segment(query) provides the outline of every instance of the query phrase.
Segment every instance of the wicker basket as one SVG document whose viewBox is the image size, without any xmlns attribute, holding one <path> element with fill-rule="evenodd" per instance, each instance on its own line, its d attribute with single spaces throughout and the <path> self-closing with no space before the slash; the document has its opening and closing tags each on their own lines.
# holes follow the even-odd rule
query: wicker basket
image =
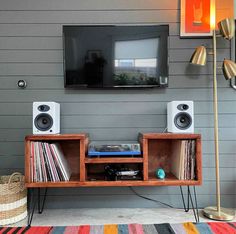
<svg viewBox="0 0 236 234">
<path fill-rule="evenodd" d="M 23 219 L 27 216 L 27 191 L 24 185 L 24 176 L 20 173 L 16 172 L 9 176 L 0 176 L 0 225 L 5 225 L 17 222 Z"/>
</svg>

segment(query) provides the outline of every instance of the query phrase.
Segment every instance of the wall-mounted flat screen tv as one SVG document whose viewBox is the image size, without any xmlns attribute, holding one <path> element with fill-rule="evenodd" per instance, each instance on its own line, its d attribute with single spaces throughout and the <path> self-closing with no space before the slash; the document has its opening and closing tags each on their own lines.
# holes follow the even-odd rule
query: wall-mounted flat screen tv
<svg viewBox="0 0 236 234">
<path fill-rule="evenodd" d="M 66 88 L 95 88 L 99 89 L 106 88 L 122 88 L 165 87 L 168 85 L 168 47 L 169 25 L 137 25 L 133 26 L 117 25 L 71 25 L 67 25 L 63 27 L 64 67 L 64 84 Z"/>
</svg>

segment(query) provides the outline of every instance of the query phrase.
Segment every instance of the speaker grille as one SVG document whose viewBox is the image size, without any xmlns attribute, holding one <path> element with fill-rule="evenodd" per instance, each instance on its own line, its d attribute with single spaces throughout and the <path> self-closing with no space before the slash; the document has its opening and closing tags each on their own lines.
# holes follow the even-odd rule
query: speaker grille
<svg viewBox="0 0 236 234">
<path fill-rule="evenodd" d="M 49 130 L 52 126 L 53 125 L 53 121 L 52 117 L 48 114 L 42 113 L 44 114 L 40 114 L 35 118 L 34 123 L 36 128 L 41 131 L 45 131 Z"/>
<path fill-rule="evenodd" d="M 192 124 L 192 120 L 191 116 L 187 113 L 183 112 L 181 112 L 177 114 L 174 119 L 175 126 L 179 129 L 184 130 L 189 128 Z"/>
</svg>

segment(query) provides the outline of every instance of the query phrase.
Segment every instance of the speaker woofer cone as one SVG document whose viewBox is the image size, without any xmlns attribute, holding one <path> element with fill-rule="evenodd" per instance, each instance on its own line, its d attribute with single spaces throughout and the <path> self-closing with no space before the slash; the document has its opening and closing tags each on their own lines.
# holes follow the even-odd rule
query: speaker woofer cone
<svg viewBox="0 0 236 234">
<path fill-rule="evenodd" d="M 41 131 L 46 131 L 50 129 L 53 125 L 53 120 L 51 116 L 47 114 L 40 114 L 35 118 L 34 123 L 36 128 Z"/>
<path fill-rule="evenodd" d="M 181 112 L 177 114 L 174 119 L 175 126 L 179 129 L 183 130 L 187 129 L 191 126 L 192 122 L 192 118 L 191 117 L 188 113 L 182 112 Z"/>
</svg>

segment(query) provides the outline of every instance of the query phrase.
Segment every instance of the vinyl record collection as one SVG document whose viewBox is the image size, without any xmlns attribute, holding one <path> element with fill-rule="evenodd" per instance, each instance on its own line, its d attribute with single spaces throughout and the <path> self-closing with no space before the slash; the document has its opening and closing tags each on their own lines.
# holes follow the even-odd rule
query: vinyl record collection
<svg viewBox="0 0 236 234">
<path fill-rule="evenodd" d="M 196 148 L 196 144 L 195 140 L 177 140 L 172 142 L 172 158 L 171 171 L 178 179 L 183 180 L 191 180 L 195 179 L 196 175 Z"/>
<path fill-rule="evenodd" d="M 31 169 L 31 181 L 34 182 L 46 182 L 50 181 L 52 182 L 65 181 L 69 181 L 71 174 L 71 170 L 59 144 L 55 143 L 50 144 L 45 142 L 38 142 L 34 141 L 36 142 L 31 142 L 31 155 L 30 159 Z"/>
</svg>

